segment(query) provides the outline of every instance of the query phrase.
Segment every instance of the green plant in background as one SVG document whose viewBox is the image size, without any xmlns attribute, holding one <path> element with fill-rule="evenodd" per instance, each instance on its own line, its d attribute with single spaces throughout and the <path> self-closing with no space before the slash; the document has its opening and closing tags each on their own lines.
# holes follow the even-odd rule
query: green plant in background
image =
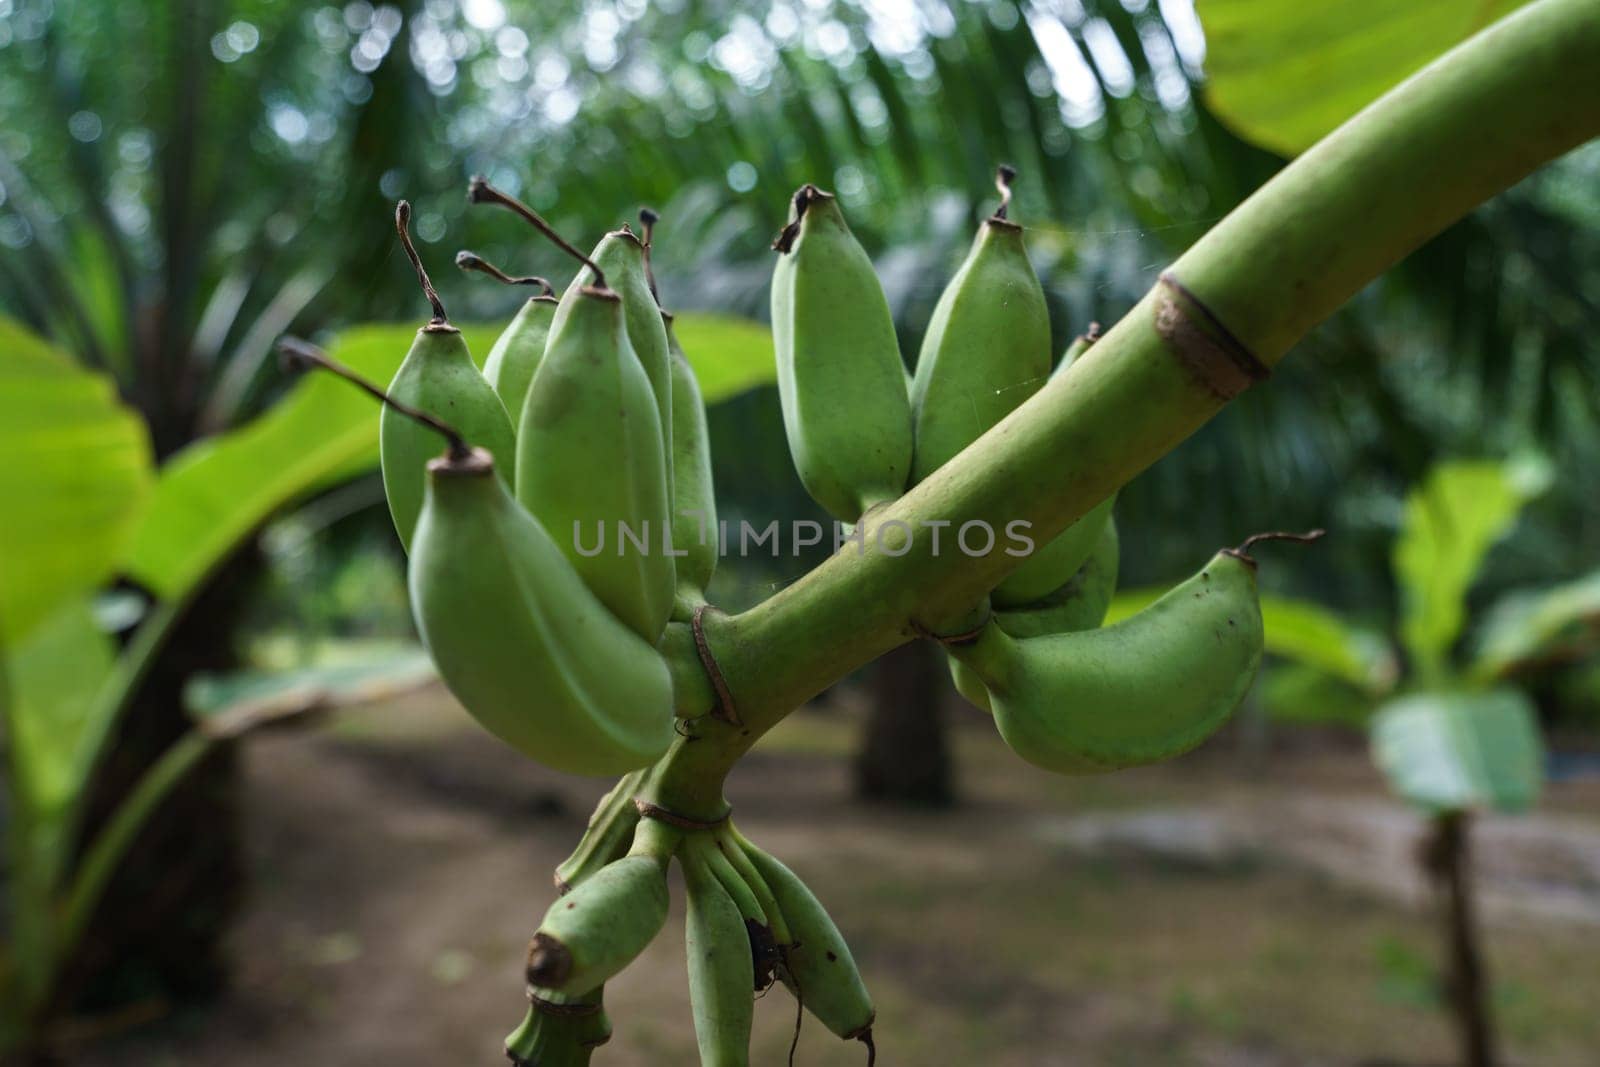
<svg viewBox="0 0 1600 1067">
<path fill-rule="evenodd" d="M 1430 817 L 1429 839 L 1419 855 L 1426 873 L 1438 886 L 1448 934 L 1445 994 L 1461 1030 L 1464 1060 L 1476 1066 L 1494 1061 L 1488 989 L 1471 898 L 1468 834 L 1473 813 L 1525 811 L 1538 797 L 1545 769 L 1536 709 L 1522 686 L 1542 668 L 1582 660 L 1600 650 L 1600 572 L 1553 588 L 1510 591 L 1485 609 L 1472 637 L 1464 641 L 1472 587 L 1493 546 L 1511 530 L 1521 510 L 1549 486 L 1553 474 L 1543 459 L 1524 457 L 1506 461 L 1455 461 L 1437 465 L 1404 502 L 1393 553 L 1393 571 L 1401 596 L 1398 649 L 1385 651 L 1374 635 L 1308 604 L 1289 602 L 1281 605 L 1328 634 L 1327 647 L 1365 648 L 1372 664 L 1405 664 L 1404 669 L 1337 673 L 1308 646 L 1279 642 L 1272 650 L 1294 664 L 1264 685 L 1267 704 L 1291 718 L 1369 721 L 1373 756 L 1395 794 Z"/>
<path fill-rule="evenodd" d="M 507 1047 L 516 1064 L 585 1063 L 610 1031 L 602 987 L 652 940 L 666 916 L 664 866 L 674 858 L 686 871 L 690 997 L 703 1064 L 747 1064 L 753 993 L 780 979 L 836 1034 L 872 1045 L 872 1004 L 831 921 L 811 925 L 811 948 L 828 944 L 827 966 L 808 956 L 809 896 L 786 891 L 779 867 L 734 832 L 723 780 L 755 740 L 830 682 L 915 636 L 938 640 L 982 682 L 1005 740 L 1026 758 L 1076 772 L 1164 759 L 1201 741 L 1230 713 L 1254 675 L 1265 641 L 1248 542 L 1219 556 L 1187 584 L 1122 623 L 1013 639 L 989 607 L 993 593 L 1029 554 L 1001 552 L 992 532 L 1022 522 L 1050 544 L 1271 369 L 1300 337 L 1394 261 L 1478 201 L 1600 130 L 1600 74 L 1585 59 L 1600 46 L 1600 15 L 1587 0 L 1543 0 L 1455 49 L 1319 143 L 1177 260 L 1133 311 L 1015 411 L 985 413 L 978 437 L 912 486 L 904 441 L 915 434 L 911 404 L 885 392 L 881 356 L 886 299 L 839 210 L 816 186 L 801 186 L 778 240 L 773 299 L 782 416 L 807 490 L 853 528 L 844 547 L 807 576 L 737 616 L 684 597 L 665 612 L 650 597 L 665 550 L 648 524 L 670 522 L 640 502 L 671 491 L 659 435 L 675 432 L 650 401 L 635 323 L 654 336 L 661 316 L 652 285 L 623 292 L 531 209 L 475 178 L 470 199 L 514 208 L 588 268 L 562 297 L 521 408 L 514 500 L 496 476 L 496 460 L 448 425 L 448 407 L 484 393 L 479 380 L 439 388 L 423 413 L 387 397 L 384 419 L 412 419 L 439 435 L 446 451 L 423 465 L 413 448 L 383 450 L 388 484 L 427 483 L 409 562 L 415 614 L 445 681 L 485 726 L 559 767 L 580 763 L 563 742 L 581 732 L 589 759 L 626 770 L 556 879 L 561 892 L 532 939 L 526 969 L 531 1006 Z M 601 434 L 618 453 L 612 480 L 632 491 L 543 495 Z M 1407 622 L 1435 677 L 1460 616 L 1431 585 Z M 614 555 L 562 559 L 551 543 L 578 546 L 586 524 L 626 522 L 641 539 Z M 819 381 L 800 360 L 838 357 L 827 345 L 872 345 L 868 366 L 837 362 L 835 378 Z M 1103 534 L 1103 518 L 1037 602 L 1064 595 Z M 989 528 L 983 549 L 940 552 L 928 528 Z M 611 661 L 620 669 L 604 684 L 635 687 L 641 703 L 607 704 L 593 670 Z M 1401 736 L 1440 737 L 1416 705 L 1394 712 Z M 1455 717 L 1508 733 L 1503 700 Z M 1472 560 L 1440 553 L 1451 574 L 1470 575 Z M 1489 543 L 1492 520 L 1463 535 L 1469 546 Z M 354 377 L 299 341 L 288 349 Z M 577 382 L 566 364 L 583 356 L 594 378 Z M 671 680 L 671 696 L 650 697 L 651 674 Z M 528 644 L 521 658 L 506 649 L 507 633 Z M 523 450 L 519 440 L 536 432 L 548 447 Z M 967 357 L 990 355 L 980 332 Z M 591 620 L 596 599 L 616 617 Z M 612 402 L 585 403 L 589 388 Z"/>
</svg>

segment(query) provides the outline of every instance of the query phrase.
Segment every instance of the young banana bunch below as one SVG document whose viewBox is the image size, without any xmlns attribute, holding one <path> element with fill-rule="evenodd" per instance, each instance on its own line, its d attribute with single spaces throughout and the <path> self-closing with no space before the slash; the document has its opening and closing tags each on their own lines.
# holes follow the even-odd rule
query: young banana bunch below
<svg viewBox="0 0 1600 1067">
<path fill-rule="evenodd" d="M 1166 760 L 1194 748 L 1218 729 L 1241 702 L 1258 670 L 1263 646 L 1263 629 L 1256 582 L 1256 562 L 1247 551 L 1256 542 L 1269 539 L 1312 540 L 1322 533 L 1257 535 L 1236 549 L 1222 549 L 1197 573 L 1142 611 L 1108 628 L 1029 633 L 1033 626 L 1012 624 L 1022 636 L 1007 632 L 998 612 L 974 642 L 948 649 L 979 680 L 1003 740 L 1022 758 L 1047 770 L 1068 774 L 1094 773 Z M 1036 613 L 1030 613 L 1034 624 L 1049 625 Z"/>
<path fill-rule="evenodd" d="M 912 463 L 912 422 L 905 375 L 888 304 L 869 257 L 851 232 L 834 196 L 808 183 L 793 194 L 790 221 L 773 245 L 779 256 L 771 284 L 771 310 L 781 408 L 791 454 L 802 483 L 813 498 L 841 522 L 854 523 L 868 508 L 898 498 L 905 490 Z"/>
</svg>

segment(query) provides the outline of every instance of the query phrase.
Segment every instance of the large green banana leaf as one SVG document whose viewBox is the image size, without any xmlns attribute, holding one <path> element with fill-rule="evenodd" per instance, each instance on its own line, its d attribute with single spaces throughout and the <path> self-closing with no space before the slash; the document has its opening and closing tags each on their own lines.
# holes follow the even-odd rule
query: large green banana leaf
<svg viewBox="0 0 1600 1067">
<path fill-rule="evenodd" d="M 1547 487 L 1551 472 L 1543 461 L 1535 459 L 1505 462 L 1483 461 L 1447 462 L 1434 467 L 1406 498 L 1399 534 L 1393 549 L 1393 567 L 1401 595 L 1400 635 L 1419 675 L 1426 681 L 1438 678 L 1444 671 L 1448 654 L 1465 622 L 1466 595 L 1491 546 L 1509 531 L 1524 505 Z"/>
<path fill-rule="evenodd" d="M 0 495 L 6 514 L 0 525 L 0 649 L 15 643 L 62 605 L 88 593 L 113 573 L 148 494 L 152 471 L 148 436 L 138 415 L 122 405 L 109 378 L 85 370 L 68 356 L 10 319 L 0 316 Z"/>
<path fill-rule="evenodd" d="M 1510 688 L 1485 692 L 1421 692 L 1388 703 L 1375 717 L 1370 734 L 1374 758 L 1396 795 L 1428 813 L 1480 810 L 1515 812 L 1528 809 L 1536 800 L 1543 779 L 1543 750 L 1533 707 L 1523 694 Z"/>
<path fill-rule="evenodd" d="M 1197 6 L 1206 40 L 1206 99 L 1216 114 L 1243 137 L 1288 157 L 1302 152 L 1410 74 L 1528 0 L 1341 0 L 1332 3 L 1301 0 L 1200 0 Z"/>
<path fill-rule="evenodd" d="M 1511 592 L 1490 608 L 1475 640 L 1476 655 L 1468 671 L 1472 677 L 1485 681 L 1504 677 L 1524 666 L 1549 661 L 1576 661 L 1600 651 L 1600 570 L 1581 578 L 1544 590 Z"/>
</svg>

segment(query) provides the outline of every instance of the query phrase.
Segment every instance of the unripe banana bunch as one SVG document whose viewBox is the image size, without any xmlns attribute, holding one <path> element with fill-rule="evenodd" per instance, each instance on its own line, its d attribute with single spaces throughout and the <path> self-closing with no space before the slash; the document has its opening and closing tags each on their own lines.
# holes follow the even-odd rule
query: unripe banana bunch
<svg viewBox="0 0 1600 1067">
<path fill-rule="evenodd" d="M 1256 582 L 1257 563 L 1247 552 L 1254 543 L 1272 539 L 1313 540 L 1322 533 L 1304 535 L 1268 534 L 1253 536 L 1238 548 L 1219 551 L 1202 570 L 1135 615 L 1104 629 L 1030 632 L 1052 624 L 1034 613 L 1027 623 L 1012 622 L 1016 635 L 1007 631 L 998 612 L 971 644 L 950 646 L 949 652 L 976 676 L 1006 745 L 1030 763 L 1063 774 L 1094 773 L 1166 760 L 1196 747 L 1224 723 L 1242 700 L 1258 670 L 1263 646 L 1263 629 Z"/>
<path fill-rule="evenodd" d="M 451 326 L 404 229 L 410 211 L 402 204 L 396 222 L 436 315 L 396 377 L 397 386 L 423 398 L 416 406 L 387 395 L 302 342 L 284 341 L 285 354 L 333 370 L 385 402 L 381 457 L 397 526 L 409 542 L 408 579 L 415 621 L 443 680 L 480 724 L 524 754 L 555 769 L 593 775 L 626 773 L 653 763 L 673 739 L 672 680 L 660 652 L 592 593 L 545 527 L 510 495 L 493 453 L 470 445 L 460 432 L 437 415 L 438 410 L 498 417 L 480 420 L 492 430 L 509 422 L 495 389 L 478 372 Z M 447 338 L 460 362 L 446 377 L 426 358 L 435 338 Z M 407 519 L 413 474 L 421 480 L 415 517 Z M 409 466 L 436 449 L 439 435 L 449 443 L 444 455 Z M 499 448 L 509 460 L 515 448 L 507 439 Z"/>
<path fill-rule="evenodd" d="M 851 232 L 834 196 L 808 183 L 793 194 L 790 221 L 773 245 L 780 255 L 772 279 L 771 312 L 781 406 L 790 452 L 803 485 L 815 500 L 841 522 L 854 523 L 868 508 L 898 498 L 905 490 L 912 463 L 912 421 L 905 374 L 888 304 L 869 257 Z"/>
</svg>

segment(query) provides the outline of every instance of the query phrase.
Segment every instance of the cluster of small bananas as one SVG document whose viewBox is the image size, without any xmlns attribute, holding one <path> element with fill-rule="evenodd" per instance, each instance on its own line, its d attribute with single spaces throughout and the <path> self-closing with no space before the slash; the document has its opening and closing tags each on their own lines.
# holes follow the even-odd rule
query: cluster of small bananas
<svg viewBox="0 0 1600 1067">
<path fill-rule="evenodd" d="M 1021 228 L 1008 215 L 1013 170 L 999 168 L 1000 207 L 981 223 L 971 251 L 937 302 L 910 382 L 906 379 L 888 305 L 869 258 L 849 230 L 835 198 L 808 184 L 794 194 L 789 222 L 774 244 L 780 256 L 773 280 L 772 311 L 784 421 L 797 470 L 812 497 L 842 522 L 856 522 L 928 477 L 1054 378 L 1066 376 L 1095 341 L 1095 331 L 1076 339 L 1054 369 L 1045 296 L 1027 254 Z M 1119 569 L 1112 494 L 1028 558 L 989 593 L 990 611 L 979 631 L 944 640 L 957 687 L 970 701 L 992 712 L 1004 741 L 1023 759 L 1057 773 L 1086 773 L 1164 760 L 1194 747 L 1221 726 L 1243 698 L 1259 665 L 1264 638 L 1253 561 L 1242 548 L 1219 551 L 1199 573 L 1138 614 L 1102 630 Z"/>
<path fill-rule="evenodd" d="M 703 823 L 646 802 L 650 773 L 674 739 L 674 682 L 659 645 L 669 621 L 697 623 L 717 560 L 716 515 L 704 405 L 693 373 L 657 300 L 649 262 L 655 215 L 641 211 L 641 232 L 621 227 L 585 256 L 516 199 L 475 178 L 468 199 L 514 210 L 583 264 L 560 298 L 542 278 L 512 278 L 468 251 L 457 265 L 539 288 L 497 340 L 480 374 L 408 237 L 409 206 L 399 204 L 395 224 L 433 311 L 386 391 L 357 382 L 383 400 L 379 449 L 388 506 L 408 556 L 408 581 L 417 626 L 448 687 L 484 727 L 534 760 L 575 774 L 622 775 L 556 879 L 560 893 L 532 940 L 527 967 L 530 1010 L 506 1047 L 521 1067 L 584 1065 L 612 1031 L 603 1006 L 604 985 L 652 942 L 666 918 L 668 860 L 676 857 L 686 879 L 690 996 L 703 1065 L 746 1065 L 755 993 L 779 980 L 834 1033 L 872 1045 L 873 1006 L 841 935 L 815 897 L 788 868 L 747 841 L 727 818 Z M 937 304 L 913 375 L 905 374 L 883 288 L 832 196 L 809 184 L 794 194 L 771 289 L 782 419 L 798 473 L 810 494 L 842 523 L 861 525 L 971 444 L 1090 348 L 1094 335 L 1078 338 L 1053 372 L 1046 301 L 1009 208 L 1011 169 L 1000 168 L 1001 202 Z M 988 594 L 981 628 L 943 640 L 959 691 L 993 714 L 1002 737 L 1024 759 L 1059 773 L 1089 773 L 1169 758 L 1199 743 L 1229 716 L 1252 680 L 1262 653 L 1262 624 L 1248 544 L 1216 554 L 1199 573 L 1135 616 L 1101 630 L 1117 577 L 1118 541 L 1108 498 L 1028 558 Z M 355 377 L 304 342 L 286 343 L 288 353 Z M 584 551 L 580 531 L 612 529 L 615 550 Z"/>
</svg>

